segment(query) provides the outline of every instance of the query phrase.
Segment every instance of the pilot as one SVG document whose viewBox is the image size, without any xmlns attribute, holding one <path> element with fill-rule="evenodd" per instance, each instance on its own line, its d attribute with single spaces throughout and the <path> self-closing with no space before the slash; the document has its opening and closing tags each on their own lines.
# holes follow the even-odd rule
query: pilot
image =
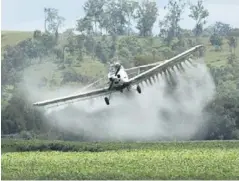
<svg viewBox="0 0 239 181">
<path fill-rule="evenodd" d="M 115 70 L 117 71 L 121 66 L 122 65 L 118 62 L 116 62 L 114 66 L 115 66 Z"/>
</svg>

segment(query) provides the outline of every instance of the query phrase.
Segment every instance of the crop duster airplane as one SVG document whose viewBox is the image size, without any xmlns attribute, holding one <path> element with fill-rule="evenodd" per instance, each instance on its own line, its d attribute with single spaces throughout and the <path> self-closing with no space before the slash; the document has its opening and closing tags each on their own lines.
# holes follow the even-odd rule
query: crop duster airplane
<svg viewBox="0 0 239 181">
<path fill-rule="evenodd" d="M 181 63 L 185 61 L 192 63 L 188 58 L 196 51 L 203 47 L 202 45 L 198 45 L 194 47 L 180 54 L 179 54 L 172 58 L 163 62 L 158 62 L 151 64 L 135 67 L 129 69 L 125 69 L 120 63 L 111 64 L 108 74 L 108 87 L 101 88 L 95 90 L 68 96 L 54 99 L 50 100 L 46 100 L 41 102 L 37 102 L 32 105 L 37 106 L 44 106 L 64 102 L 71 100 L 82 100 L 89 99 L 97 97 L 104 96 L 105 103 L 108 105 L 110 104 L 110 100 L 111 94 L 118 91 L 122 93 L 125 89 L 129 91 L 135 89 L 140 95 L 141 91 L 141 88 L 139 84 L 143 82 L 143 81 L 147 81 L 151 82 L 151 78 L 157 79 L 159 74 L 166 70 L 168 68 L 172 68 L 176 66 L 178 68 L 182 67 Z M 135 69 L 143 69 L 148 67 L 149 69 L 129 79 L 128 71 Z"/>
</svg>

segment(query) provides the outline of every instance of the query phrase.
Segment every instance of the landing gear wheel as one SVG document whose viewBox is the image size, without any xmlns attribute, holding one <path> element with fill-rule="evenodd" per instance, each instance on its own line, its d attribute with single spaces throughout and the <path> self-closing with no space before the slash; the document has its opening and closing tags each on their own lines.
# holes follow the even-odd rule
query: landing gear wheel
<svg viewBox="0 0 239 181">
<path fill-rule="evenodd" d="M 109 98 L 107 97 L 104 98 L 106 104 L 109 105 Z"/>
<path fill-rule="evenodd" d="M 138 93 L 140 94 L 141 93 L 141 89 L 139 85 L 137 85 L 137 89 L 136 87 Z"/>
</svg>

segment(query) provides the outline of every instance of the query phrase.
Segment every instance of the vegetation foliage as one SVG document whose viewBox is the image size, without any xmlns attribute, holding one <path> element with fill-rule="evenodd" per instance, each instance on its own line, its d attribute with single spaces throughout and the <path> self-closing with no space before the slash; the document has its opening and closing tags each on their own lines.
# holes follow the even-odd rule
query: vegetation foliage
<svg viewBox="0 0 239 181">
<path fill-rule="evenodd" d="M 83 152 L 87 151 L 92 152 L 96 152 L 124 150 L 143 150 L 147 149 L 154 150 L 162 150 L 175 149 L 175 147 L 179 148 L 183 148 L 188 150 L 192 150 L 198 148 L 217 149 L 215 148 L 222 149 L 238 149 L 239 145 L 239 141 L 203 141 L 181 142 L 161 142 L 159 143 L 155 142 L 151 143 L 143 142 L 138 143 L 134 142 L 81 142 L 69 141 L 53 140 L 55 141 L 48 140 L 30 139 L 32 140 L 10 139 L 2 139 L 1 149 L 3 153 L 8 152 L 17 152 L 22 151 L 20 152 L 37 151 L 52 151 L 75 152 Z"/>
<path fill-rule="evenodd" d="M 238 179 L 239 158 L 239 146 L 237 141 L 221 141 L 199 142 L 181 142 L 143 143 L 75 143 L 55 141 L 54 142 L 32 141 L 22 141 L 10 142 L 6 141 L 1 147 L 5 147 L 8 143 L 17 147 L 20 146 L 34 150 L 34 146 L 42 145 L 42 149 L 48 145 L 49 151 L 39 152 L 24 152 L 4 153 L 2 156 L 2 179 L 80 179 L 135 179 L 225 179 L 230 179 L 234 180 Z M 73 151 L 63 153 L 55 150 L 56 146 L 63 151 Z M 68 150 L 62 148 L 71 148 Z M 94 150 L 94 154 L 90 153 Z"/>
<path fill-rule="evenodd" d="M 32 106 L 25 98 L 29 93 L 22 89 L 20 83 L 24 79 L 23 75 L 31 76 L 30 72 L 34 71 L 34 75 L 38 75 L 35 80 L 40 88 L 55 88 L 69 84 L 85 84 L 93 81 L 104 75 L 108 62 L 118 58 L 127 67 L 158 61 L 166 59 L 195 45 L 201 43 L 206 46 L 205 60 L 209 67 L 217 88 L 217 94 L 214 100 L 208 105 L 207 110 L 211 116 L 210 127 L 205 139 L 239 139 L 239 67 L 237 39 L 239 35 L 239 29 L 222 22 L 217 22 L 209 27 L 205 27 L 206 20 L 210 13 L 204 8 L 202 0 L 200 0 L 195 4 L 188 4 L 183 0 L 170 0 L 165 8 L 169 11 L 161 22 L 155 22 L 160 13 L 155 2 L 145 0 L 141 3 L 127 0 L 116 1 L 110 0 L 88 0 L 83 7 L 85 16 L 77 20 L 75 32 L 72 28 L 60 33 L 58 29 L 64 25 L 64 17 L 60 16 L 56 8 L 45 8 L 44 32 L 37 30 L 31 33 L 13 32 L 2 32 L 2 39 L 2 103 L 2 125 L 1 134 L 19 134 L 23 137 L 32 138 L 36 137 L 47 138 L 48 133 L 53 130 L 47 125 L 44 117 L 36 110 Z M 191 30 L 181 28 L 179 24 L 183 11 L 189 7 L 190 11 L 190 16 L 195 22 L 195 27 Z M 84 140 L 83 136 L 70 136 L 58 131 L 55 139 L 76 139 Z M 156 24 L 161 28 L 157 35 L 153 35 L 152 28 Z"/>
</svg>

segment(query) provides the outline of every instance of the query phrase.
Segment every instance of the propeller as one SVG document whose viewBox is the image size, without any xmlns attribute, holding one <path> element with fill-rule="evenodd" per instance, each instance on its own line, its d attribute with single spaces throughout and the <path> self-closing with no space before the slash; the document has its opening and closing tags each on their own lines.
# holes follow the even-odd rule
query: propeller
<svg viewBox="0 0 239 181">
<path fill-rule="evenodd" d="M 120 64 L 115 74 L 116 77 L 118 73 L 121 67 L 121 66 Z"/>
<path fill-rule="evenodd" d="M 112 87 L 114 82 L 114 79 L 112 78 L 110 78 L 110 85 L 108 89 L 109 91 Z M 120 70 L 121 66 L 120 64 L 115 73 L 115 76 L 117 76 L 117 75 Z"/>
<path fill-rule="evenodd" d="M 112 77 L 111 79 L 110 77 L 110 85 L 108 89 L 109 91 L 112 87 L 114 82 Z"/>
</svg>

